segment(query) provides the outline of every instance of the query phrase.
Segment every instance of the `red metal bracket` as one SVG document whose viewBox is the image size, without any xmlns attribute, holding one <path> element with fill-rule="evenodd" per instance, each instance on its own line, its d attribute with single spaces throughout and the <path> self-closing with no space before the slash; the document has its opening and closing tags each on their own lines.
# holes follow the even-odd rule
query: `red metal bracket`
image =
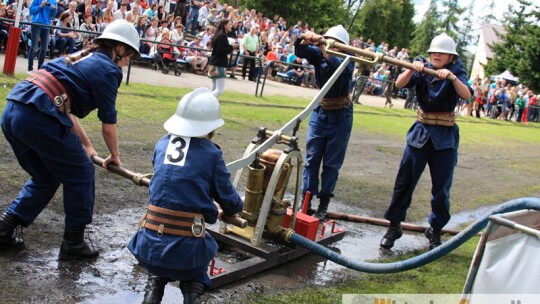
<svg viewBox="0 0 540 304">
<path fill-rule="evenodd" d="M 224 272 L 226 272 L 226 270 L 220 267 L 215 268 L 215 263 L 216 263 L 215 259 L 216 258 L 212 259 L 210 266 L 210 276 L 214 276 Z"/>
<path fill-rule="evenodd" d="M 332 224 L 332 228 L 331 233 L 337 233 L 345 231 L 345 229 L 341 228 L 336 228 L 335 225 L 336 224 L 335 220 L 330 220 L 328 221 L 327 221 L 322 224 L 321 231 L 320 235 L 317 236 L 317 239 L 321 239 L 323 238 L 325 233 L 325 229 L 328 224 Z"/>
</svg>

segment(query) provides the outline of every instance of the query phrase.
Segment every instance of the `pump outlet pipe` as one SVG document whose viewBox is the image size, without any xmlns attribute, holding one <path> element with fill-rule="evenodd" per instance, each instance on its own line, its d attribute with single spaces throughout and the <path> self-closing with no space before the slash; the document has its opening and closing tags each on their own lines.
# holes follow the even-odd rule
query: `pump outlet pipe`
<svg viewBox="0 0 540 304">
<path fill-rule="evenodd" d="M 457 235 L 440 246 L 423 254 L 417 256 L 403 261 L 388 263 L 374 263 L 359 261 L 353 261 L 327 248 L 296 233 L 291 234 L 287 241 L 306 248 L 312 252 L 345 267 L 359 271 L 370 273 L 377 273 L 381 274 L 402 272 L 423 266 L 444 256 L 457 248 L 481 231 L 487 224 L 491 215 L 527 209 L 540 210 L 540 198 L 531 198 L 521 198 L 509 201 L 501 205 L 491 212 L 469 226 Z"/>
</svg>

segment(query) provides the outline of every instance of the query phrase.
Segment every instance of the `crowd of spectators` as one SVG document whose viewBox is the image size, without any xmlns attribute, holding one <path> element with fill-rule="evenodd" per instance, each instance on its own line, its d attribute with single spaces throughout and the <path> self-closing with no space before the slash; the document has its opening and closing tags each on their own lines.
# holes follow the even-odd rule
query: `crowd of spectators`
<svg viewBox="0 0 540 304">
<path fill-rule="evenodd" d="M 133 24 L 143 42 L 139 51 L 152 57 L 166 32 L 166 41 L 176 46 L 174 56 L 184 60 L 195 74 L 205 74 L 210 53 L 210 42 L 220 20 L 228 17 L 234 26 L 228 34 L 229 42 L 233 47 L 233 51 L 229 57 L 229 77 L 234 78 L 239 64 L 243 61 L 242 77 L 255 82 L 263 75 L 272 80 L 283 80 L 300 86 L 317 88 L 313 68 L 305 59 L 294 56 L 294 41 L 307 30 L 316 32 L 308 23 L 298 19 L 292 26 L 281 16 L 267 16 L 262 12 L 247 9 L 243 10 L 215 0 L 81 0 L 77 1 L 59 0 L 57 14 L 52 24 L 61 28 L 50 30 L 49 58 L 76 51 L 84 47 L 114 20 L 124 19 Z M 538 109 L 540 99 L 529 89 L 508 84 L 503 80 L 492 82 L 487 79 L 474 81 L 475 96 L 470 101 L 463 101 L 457 110 L 467 115 L 485 116 L 498 119 L 522 121 L 526 119 L 538 122 L 539 116 Z M 382 62 L 374 66 L 357 64 L 356 76 L 364 93 L 374 95 L 391 94 L 395 97 L 399 92 L 394 88 L 387 89 L 400 73 L 402 69 Z M 350 40 L 352 46 L 373 52 L 377 52 L 409 62 L 408 48 L 390 47 L 384 40 L 377 44 L 371 38 L 356 37 Z M 8 19 L 15 19 L 16 1 L 10 0 L 0 7 L 0 17 Z M 13 23 L 0 22 L 0 51 L 5 50 L 9 30 Z M 20 20 L 30 20 L 28 8 L 32 0 L 24 0 Z M 324 33 L 327 28 L 323 28 L 317 33 Z M 29 32 L 29 26 L 23 26 L 25 31 Z M 96 32 L 95 36 L 88 32 Z"/>
<path fill-rule="evenodd" d="M 491 82 L 488 77 L 482 80 L 478 79 L 472 82 L 472 87 L 474 91 L 473 97 L 469 100 L 463 100 L 456 110 L 466 116 L 487 117 L 500 120 L 522 122 L 532 121 L 536 122 L 540 122 L 540 95 L 535 94 L 534 91 L 522 85 L 516 85 L 508 82 L 504 79 L 497 79 Z"/>
</svg>

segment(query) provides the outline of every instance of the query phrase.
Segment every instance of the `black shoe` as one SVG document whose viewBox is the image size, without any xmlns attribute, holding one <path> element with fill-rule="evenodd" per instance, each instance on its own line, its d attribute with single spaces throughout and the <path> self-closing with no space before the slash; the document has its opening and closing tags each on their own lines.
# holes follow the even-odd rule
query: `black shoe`
<svg viewBox="0 0 540 304">
<path fill-rule="evenodd" d="M 84 235 L 85 227 L 81 227 L 80 229 L 72 230 L 66 229 L 64 233 L 64 237 L 60 248 L 59 259 L 64 261 L 77 260 L 84 260 L 93 259 L 99 256 L 99 252 L 94 249 L 93 245 L 89 246 L 84 239 Z"/>
<path fill-rule="evenodd" d="M 234 74 L 230 74 L 232 75 L 228 76 L 232 79 L 237 79 Z"/>
<path fill-rule="evenodd" d="M 22 224 L 15 218 L 5 213 L 0 217 L 0 248 L 20 249 L 24 248 L 24 241 L 22 233 L 22 227 L 18 225 Z"/>
<path fill-rule="evenodd" d="M 205 293 L 205 289 L 204 285 L 198 282 L 192 281 L 185 281 L 187 282 L 182 282 L 179 284 L 184 300 L 183 304 L 200 304 L 202 303 L 201 296 Z"/>
<path fill-rule="evenodd" d="M 401 238 L 403 234 L 401 226 L 397 225 L 399 226 L 389 226 L 389 227 L 386 233 L 383 237 L 380 244 L 380 247 L 387 249 L 393 248 L 395 240 Z"/>
<path fill-rule="evenodd" d="M 437 231 L 430 227 L 431 228 L 426 229 L 425 234 L 424 232 L 425 237 L 429 240 L 429 245 L 430 249 L 433 249 L 441 245 L 441 230 Z"/>
<path fill-rule="evenodd" d="M 330 197 L 322 197 L 321 196 L 320 201 L 317 211 L 312 216 L 318 219 L 322 222 L 326 219 L 328 206 L 330 201 Z"/>
<path fill-rule="evenodd" d="M 316 210 L 310 207 L 308 207 L 307 211 L 307 215 L 313 216 L 316 212 Z"/>
<path fill-rule="evenodd" d="M 145 293 L 144 298 L 142 304 L 157 304 L 161 303 L 164 293 L 165 287 L 168 282 L 168 279 L 164 278 L 151 274 L 149 274 L 147 283 L 145 287 Z"/>
</svg>

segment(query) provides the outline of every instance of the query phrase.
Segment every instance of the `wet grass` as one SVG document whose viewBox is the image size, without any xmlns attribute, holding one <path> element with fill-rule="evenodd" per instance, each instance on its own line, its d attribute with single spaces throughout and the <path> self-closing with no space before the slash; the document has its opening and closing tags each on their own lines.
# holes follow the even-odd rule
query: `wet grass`
<svg viewBox="0 0 540 304">
<path fill-rule="evenodd" d="M 322 304 L 331 303 L 341 303 L 342 294 L 458 294 L 462 292 L 472 258 L 479 239 L 476 236 L 449 254 L 436 261 L 416 269 L 394 274 L 365 274 L 361 278 L 338 283 L 331 287 L 320 288 L 320 286 L 310 285 L 301 290 L 292 291 L 284 289 L 274 294 L 256 294 L 243 302 L 256 304 L 269 303 L 281 303 L 285 304 L 300 303 Z M 411 258 L 424 252 L 413 252 L 402 256 L 375 262 L 382 263 L 401 261 Z"/>
</svg>

